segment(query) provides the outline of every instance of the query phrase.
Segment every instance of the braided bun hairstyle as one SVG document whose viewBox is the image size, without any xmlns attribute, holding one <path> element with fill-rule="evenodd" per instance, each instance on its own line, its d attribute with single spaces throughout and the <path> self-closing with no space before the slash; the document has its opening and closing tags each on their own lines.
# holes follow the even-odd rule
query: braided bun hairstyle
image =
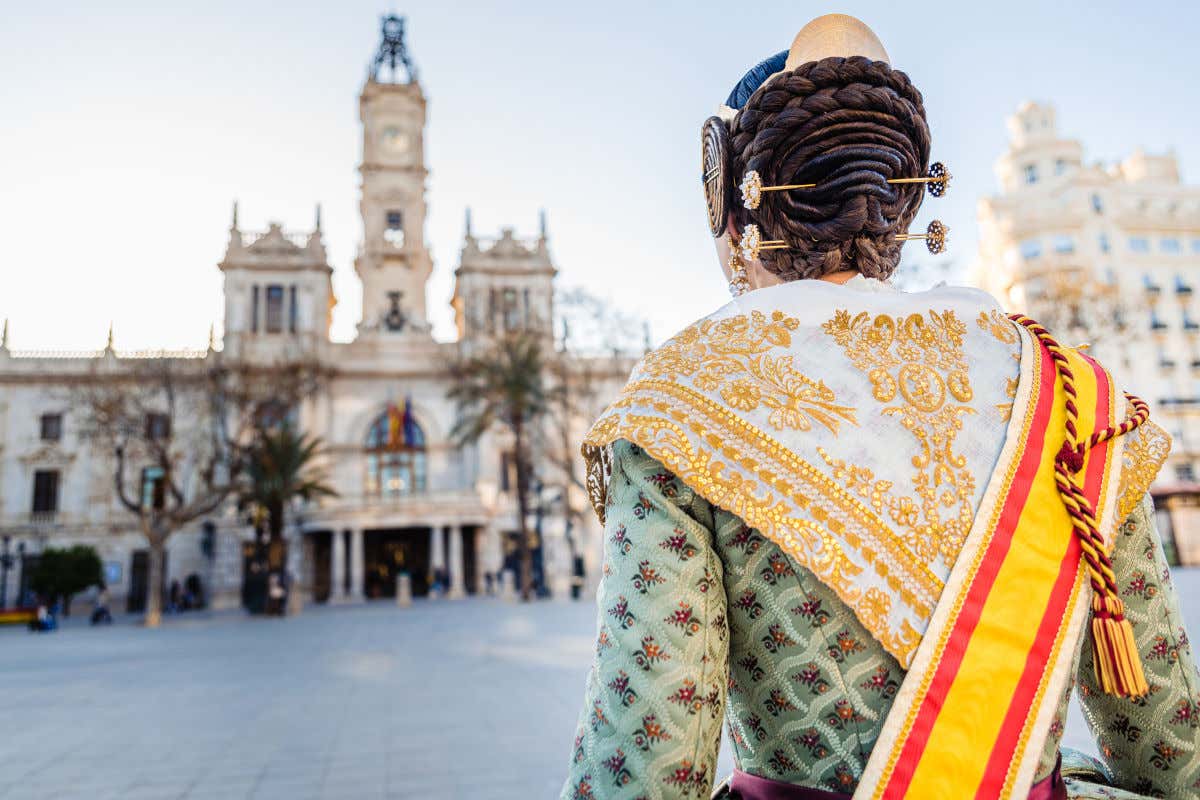
<svg viewBox="0 0 1200 800">
<path fill-rule="evenodd" d="M 816 183 L 814 188 L 763 193 L 759 207 L 751 212 L 738 201 L 732 204 L 738 231 L 755 222 L 766 239 L 785 239 L 789 248 L 763 251 L 759 257 L 766 269 L 786 280 L 816 278 L 840 270 L 855 269 L 865 276 L 886 279 L 897 268 L 902 244 L 894 235 L 906 232 L 923 201 L 924 183 L 888 184 L 886 179 L 926 175 L 931 142 L 921 95 L 906 74 L 883 62 L 855 56 L 827 58 L 803 64 L 792 72 L 776 76 L 752 94 L 730 124 L 730 167 L 734 183 L 749 170 L 757 170 L 765 186 Z"/>
</svg>

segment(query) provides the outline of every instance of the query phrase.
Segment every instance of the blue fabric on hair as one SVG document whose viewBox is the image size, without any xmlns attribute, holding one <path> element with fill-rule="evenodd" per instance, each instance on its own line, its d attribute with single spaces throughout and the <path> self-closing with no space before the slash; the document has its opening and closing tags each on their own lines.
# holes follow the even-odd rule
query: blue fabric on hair
<svg viewBox="0 0 1200 800">
<path fill-rule="evenodd" d="M 745 104 L 753 93 L 759 88 L 768 77 L 783 69 L 789 52 L 785 50 L 762 61 L 749 70 L 733 89 L 725 103 L 729 107 L 739 111 Z"/>
</svg>

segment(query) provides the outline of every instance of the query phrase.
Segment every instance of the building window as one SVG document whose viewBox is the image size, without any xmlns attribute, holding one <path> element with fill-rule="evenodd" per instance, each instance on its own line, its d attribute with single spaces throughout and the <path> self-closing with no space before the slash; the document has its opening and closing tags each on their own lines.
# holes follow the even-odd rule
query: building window
<svg viewBox="0 0 1200 800">
<path fill-rule="evenodd" d="M 1156 331 L 1160 331 L 1164 330 L 1168 327 L 1166 323 L 1159 318 L 1157 309 L 1152 308 L 1150 312 L 1151 320 L 1151 330 Z M 1164 360 L 1166 356 L 1163 356 L 1160 361 Z"/>
<path fill-rule="evenodd" d="M 1130 250 L 1136 253 L 1145 253 L 1149 252 L 1149 240 L 1145 237 L 1130 237 L 1128 241 L 1129 247 Z"/>
<path fill-rule="evenodd" d="M 259 285 L 253 285 L 252 290 L 251 331 L 255 333 L 259 332 L 260 319 L 259 321 L 260 291 Z"/>
<path fill-rule="evenodd" d="M 1099 249 L 1103 253 L 1109 253 L 1111 249 L 1109 240 L 1106 234 L 1101 233 L 1098 238 Z"/>
<path fill-rule="evenodd" d="M 1195 482 L 1195 474 L 1193 464 L 1189 462 L 1175 465 L 1175 475 L 1178 482 L 1185 483 L 1191 483 Z"/>
<path fill-rule="evenodd" d="M 60 474 L 58 470 L 36 470 L 34 474 L 32 505 L 32 513 L 37 514 L 45 514 L 58 512 Z"/>
<path fill-rule="evenodd" d="M 1054 169 L 1055 175 L 1063 175 L 1067 169 L 1067 160 L 1059 158 L 1055 160 Z"/>
<path fill-rule="evenodd" d="M 1176 238 L 1165 238 L 1160 241 L 1160 248 L 1164 253 L 1175 254 L 1180 254 L 1182 250 L 1180 241 Z"/>
<path fill-rule="evenodd" d="M 145 439 L 152 441 L 161 441 L 170 437 L 171 433 L 170 417 L 162 413 L 151 412 L 146 414 L 145 419 Z"/>
<path fill-rule="evenodd" d="M 297 290 L 295 285 L 289 286 L 289 295 L 288 328 L 290 333 L 296 333 L 297 329 L 297 316 L 298 312 L 297 297 Z"/>
<path fill-rule="evenodd" d="M 1200 238 L 1192 239 L 1191 246 L 1192 252 L 1195 254 L 1200 254 Z"/>
<path fill-rule="evenodd" d="M 1023 258 L 1028 259 L 1033 259 L 1041 256 L 1041 244 L 1039 239 L 1028 239 L 1020 242 L 1020 253 Z"/>
<path fill-rule="evenodd" d="M 1103 198 L 1098 194 L 1094 192 L 1091 196 L 1091 204 L 1093 211 L 1097 214 L 1102 214 L 1104 209 Z"/>
<path fill-rule="evenodd" d="M 280 285 L 269 285 L 266 289 L 266 333 L 279 333 L 283 331 L 284 311 L 284 287 Z"/>
<path fill-rule="evenodd" d="M 290 426 L 294 431 L 298 426 L 298 416 L 296 406 L 290 405 L 278 399 L 273 399 L 262 402 L 255 411 L 255 424 L 259 429 L 277 432 L 285 425 Z"/>
<path fill-rule="evenodd" d="M 61 440 L 62 434 L 63 417 L 61 413 L 47 413 L 40 416 L 40 439 L 43 441 L 50 441 L 57 442 Z"/>
<path fill-rule="evenodd" d="M 386 242 L 395 247 L 403 247 L 405 240 L 405 235 L 403 223 L 403 213 L 399 210 L 387 210 L 385 220 L 385 230 L 384 237 Z"/>
<path fill-rule="evenodd" d="M 515 454 L 510 451 L 501 451 L 500 472 L 500 491 L 505 492 L 515 491 L 517 483 L 516 479 L 517 473 L 517 468 Z"/>
<path fill-rule="evenodd" d="M 141 471 L 141 495 L 140 500 L 142 508 L 148 508 L 161 511 L 165 503 L 165 471 L 160 467 L 147 467 Z"/>
<path fill-rule="evenodd" d="M 425 436 L 406 404 L 405 408 L 391 407 L 375 420 L 369 430 L 366 443 L 367 469 L 367 493 L 382 497 L 399 497 L 424 492 L 426 488 L 427 457 Z"/>
<path fill-rule="evenodd" d="M 518 303 L 516 289 L 508 288 L 503 291 L 503 307 L 504 329 L 508 331 L 520 330 L 521 326 L 520 309 Z"/>
<path fill-rule="evenodd" d="M 1069 254 L 1074 252 L 1075 246 L 1073 238 L 1065 235 L 1058 235 L 1054 237 L 1054 248 L 1056 253 L 1063 254 Z"/>
<path fill-rule="evenodd" d="M 1037 166 L 1034 164 L 1029 164 L 1024 167 L 1024 177 L 1026 184 L 1035 184 L 1038 179 L 1038 175 Z"/>
</svg>

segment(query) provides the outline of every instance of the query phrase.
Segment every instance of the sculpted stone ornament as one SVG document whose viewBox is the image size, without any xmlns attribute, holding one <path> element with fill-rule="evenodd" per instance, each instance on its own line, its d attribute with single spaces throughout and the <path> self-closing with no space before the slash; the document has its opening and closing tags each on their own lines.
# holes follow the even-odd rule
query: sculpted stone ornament
<svg viewBox="0 0 1200 800">
<path fill-rule="evenodd" d="M 401 332 L 406 326 L 408 322 L 407 314 L 400 307 L 400 300 L 403 294 L 401 291 L 391 291 L 387 293 L 390 303 L 390 307 L 384 316 L 383 323 L 386 330 L 393 332 Z"/>
</svg>

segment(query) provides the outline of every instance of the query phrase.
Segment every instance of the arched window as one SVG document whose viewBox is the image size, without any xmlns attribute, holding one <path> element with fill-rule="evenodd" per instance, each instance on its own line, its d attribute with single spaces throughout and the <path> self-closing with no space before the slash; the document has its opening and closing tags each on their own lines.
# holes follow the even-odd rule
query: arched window
<svg viewBox="0 0 1200 800">
<path fill-rule="evenodd" d="M 426 441 L 423 431 L 404 407 L 398 408 L 393 407 L 376 418 L 368 432 L 366 443 L 367 468 L 366 485 L 367 493 L 384 497 L 398 497 L 424 492 L 426 488 Z"/>
</svg>

